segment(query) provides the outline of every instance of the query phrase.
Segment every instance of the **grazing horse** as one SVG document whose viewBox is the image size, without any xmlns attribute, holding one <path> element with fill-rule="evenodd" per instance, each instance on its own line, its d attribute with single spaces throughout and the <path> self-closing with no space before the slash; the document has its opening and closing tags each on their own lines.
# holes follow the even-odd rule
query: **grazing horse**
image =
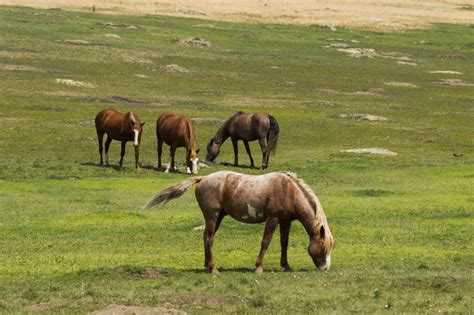
<svg viewBox="0 0 474 315">
<path fill-rule="evenodd" d="M 200 149 L 196 149 L 196 135 L 194 127 L 190 120 L 186 117 L 178 113 L 163 113 L 158 117 L 156 125 L 158 163 L 157 167 L 160 169 L 162 166 L 161 161 L 163 142 L 170 146 L 170 160 L 165 171 L 165 172 L 169 172 L 170 168 L 174 170 L 175 168 L 175 153 L 177 148 L 182 147 L 186 148 L 186 159 L 187 173 L 198 174 L 198 159 L 197 155 Z"/>
<path fill-rule="evenodd" d="M 150 208 L 158 204 L 164 204 L 170 200 L 180 197 L 190 186 L 197 183 L 195 195 L 205 219 L 204 243 L 205 253 L 205 266 L 209 272 L 214 274 L 217 270 L 212 251 L 214 236 L 224 216 L 229 215 L 236 220 L 245 223 L 259 223 L 266 222 L 263 239 L 258 257 L 256 261 L 256 272 L 263 272 L 263 259 L 277 225 L 280 225 L 281 247 L 281 267 L 286 271 L 291 271 L 287 259 L 287 250 L 290 227 L 293 220 L 300 220 L 309 236 L 310 240 L 308 252 L 317 268 L 329 270 L 331 262 L 331 251 L 333 244 L 333 238 L 320 202 L 311 189 L 303 180 L 297 178 L 295 174 L 287 172 L 275 172 L 263 175 L 247 175 L 229 171 L 220 171 L 206 176 L 194 177 L 163 190 L 154 196 L 144 208 Z"/>
<path fill-rule="evenodd" d="M 107 165 L 109 165 L 108 152 L 110 144 L 113 140 L 121 141 L 121 158 L 119 164 L 122 167 L 125 150 L 126 142 L 132 141 L 135 149 L 135 166 L 137 170 L 140 170 L 139 163 L 139 147 L 143 130 L 144 123 L 141 122 L 136 114 L 132 112 L 122 113 L 113 108 L 109 108 L 101 111 L 95 116 L 95 124 L 99 143 L 100 163 L 103 166 L 103 155 L 102 157 L 103 148 L 102 143 L 104 134 L 107 134 L 107 138 L 105 144 L 105 161 Z"/>
<path fill-rule="evenodd" d="M 279 134 L 279 125 L 275 118 L 267 113 L 262 112 L 256 113 L 248 113 L 238 112 L 225 121 L 216 134 L 209 142 L 207 146 L 207 151 L 206 162 L 212 162 L 220 152 L 220 148 L 227 138 L 231 138 L 234 150 L 234 165 L 238 167 L 238 140 L 242 140 L 250 159 L 251 167 L 254 168 L 254 162 L 248 142 L 253 141 L 258 139 L 262 152 L 262 169 L 268 168 L 269 155 L 275 153 Z"/>
</svg>

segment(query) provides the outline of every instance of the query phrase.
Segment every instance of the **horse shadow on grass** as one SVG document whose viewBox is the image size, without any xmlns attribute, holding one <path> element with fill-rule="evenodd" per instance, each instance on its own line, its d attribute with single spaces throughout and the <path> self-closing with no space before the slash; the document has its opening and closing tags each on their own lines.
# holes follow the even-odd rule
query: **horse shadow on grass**
<svg viewBox="0 0 474 315">
<path fill-rule="evenodd" d="M 248 169 L 259 170 L 260 168 L 256 166 L 254 167 L 249 166 L 251 165 L 240 165 L 240 164 L 236 166 L 232 163 L 226 162 L 218 162 L 220 163 L 216 163 L 216 164 L 221 166 L 228 167 L 244 169 Z"/>
<path fill-rule="evenodd" d="M 111 168 L 117 171 L 121 171 L 125 169 L 124 167 L 120 167 L 119 165 L 111 164 L 107 165 L 105 164 L 101 165 L 100 163 L 86 162 L 82 163 L 79 164 L 82 166 L 89 166 L 101 168 Z"/>
</svg>

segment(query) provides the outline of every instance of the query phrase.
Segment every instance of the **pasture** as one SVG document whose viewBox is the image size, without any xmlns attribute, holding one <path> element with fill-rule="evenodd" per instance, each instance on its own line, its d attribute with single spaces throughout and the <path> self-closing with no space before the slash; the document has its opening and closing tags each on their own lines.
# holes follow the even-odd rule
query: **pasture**
<svg viewBox="0 0 474 315">
<path fill-rule="evenodd" d="M 389 33 L 350 29 L 270 24 L 247 24 L 156 16 L 136 17 L 0 6 L 0 114 L 2 118 L 0 158 L 0 313 L 35 312 L 86 313 L 114 304 L 175 308 L 191 313 L 209 313 L 414 312 L 469 312 L 473 310 L 474 118 L 474 26 L 438 24 L 428 29 Z M 201 226 L 204 221 L 192 191 L 162 208 L 142 212 L 141 207 L 158 191 L 190 175 L 158 172 L 151 167 L 156 163 L 155 120 L 163 111 L 178 111 L 194 119 L 201 159 L 205 159 L 205 147 L 223 120 L 237 111 L 268 111 L 278 120 L 281 131 L 276 156 L 271 158 L 267 171 L 294 171 L 311 186 L 322 203 L 335 240 L 330 272 L 317 271 L 307 253 L 308 237 L 298 221 L 292 225 L 288 255 L 293 272 L 282 272 L 279 267 L 279 232 L 275 234 L 264 261 L 265 273 L 253 273 L 264 225 L 244 225 L 225 217 L 215 239 L 214 252 L 220 274 L 205 274 Z M 109 155 L 112 167 L 100 167 L 93 117 L 106 106 L 136 112 L 145 124 L 140 151 L 142 172 L 135 173 L 132 144 L 128 143 L 123 169 L 118 168 L 120 144 L 113 141 Z M 250 164 L 241 143 L 238 168 L 222 164 L 233 162 L 232 142 L 228 139 L 212 167 L 201 169 L 201 174 L 227 169 L 256 175 L 263 171 L 244 167 Z M 381 147 L 399 154 L 391 156 L 339 152 L 347 149 Z M 356 120 L 352 114 L 368 114 L 386 117 L 386 121 Z M 257 142 L 250 143 L 257 167 L 262 163 Z M 176 163 L 184 164 L 184 152 L 177 150 Z"/>
</svg>

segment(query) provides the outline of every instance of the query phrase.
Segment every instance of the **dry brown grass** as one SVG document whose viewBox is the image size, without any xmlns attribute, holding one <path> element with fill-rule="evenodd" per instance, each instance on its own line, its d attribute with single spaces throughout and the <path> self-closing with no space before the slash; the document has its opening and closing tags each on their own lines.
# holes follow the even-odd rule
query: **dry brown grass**
<svg viewBox="0 0 474 315">
<path fill-rule="evenodd" d="M 60 8 L 91 11 L 94 5 L 95 12 L 115 14 L 155 14 L 201 18 L 215 20 L 222 20 L 246 22 L 261 22 L 299 24 L 317 24 L 326 25 L 333 29 L 337 26 L 358 27 L 381 30 L 396 30 L 425 27 L 432 23 L 448 23 L 465 24 L 474 23 L 474 12 L 465 8 L 461 1 L 453 0 L 421 0 L 417 1 L 403 0 L 396 1 L 386 0 L 323 0 L 319 1 L 305 0 L 288 1 L 284 0 L 243 0 L 239 1 L 225 0 L 204 1 L 186 0 L 167 1 L 121 0 L 0 0 L 0 4 L 7 5 L 22 5 L 43 8 Z"/>
</svg>

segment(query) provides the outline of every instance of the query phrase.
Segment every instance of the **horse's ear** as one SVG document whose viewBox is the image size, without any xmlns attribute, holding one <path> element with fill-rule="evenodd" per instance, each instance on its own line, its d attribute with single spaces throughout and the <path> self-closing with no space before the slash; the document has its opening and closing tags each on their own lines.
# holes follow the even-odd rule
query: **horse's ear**
<svg viewBox="0 0 474 315">
<path fill-rule="evenodd" d="M 197 154 L 198 154 L 200 150 L 199 148 L 195 151 L 196 153 Z"/>
<path fill-rule="evenodd" d="M 325 229 L 323 225 L 321 225 L 320 232 L 320 238 L 325 238 Z"/>
<path fill-rule="evenodd" d="M 135 125 L 136 121 L 136 120 L 134 116 L 133 112 L 130 112 L 130 118 L 131 120 Z"/>
<path fill-rule="evenodd" d="M 145 124 L 145 122 L 142 122 L 141 125 L 142 128 Z"/>
</svg>

